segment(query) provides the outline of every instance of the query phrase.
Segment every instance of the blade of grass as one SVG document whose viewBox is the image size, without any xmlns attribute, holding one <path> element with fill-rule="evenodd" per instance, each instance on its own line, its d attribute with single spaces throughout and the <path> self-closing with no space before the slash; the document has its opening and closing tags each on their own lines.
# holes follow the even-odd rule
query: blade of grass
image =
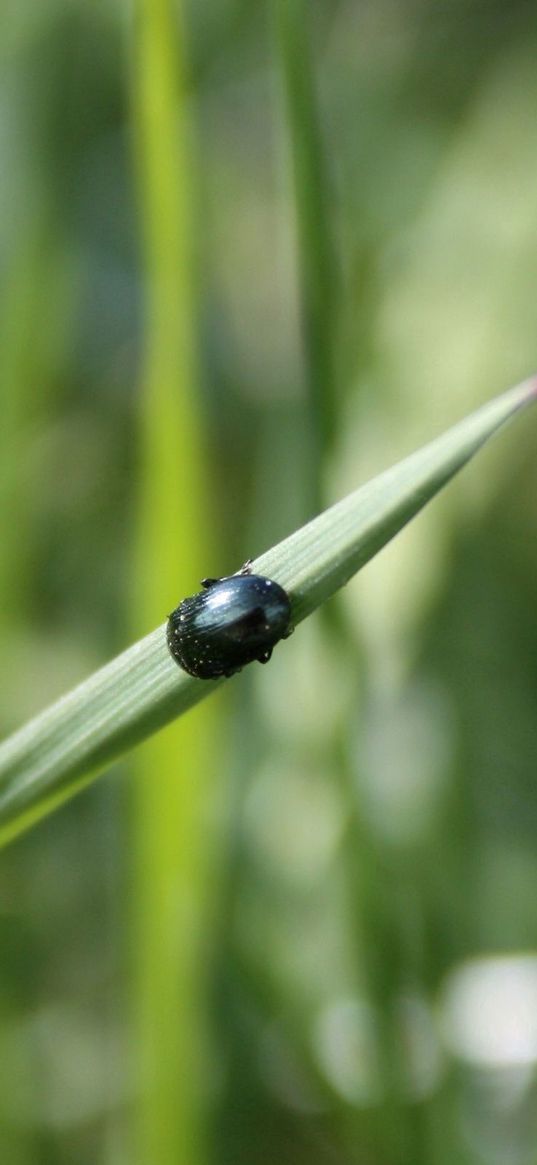
<svg viewBox="0 0 537 1165">
<path fill-rule="evenodd" d="M 64 800 L 127 749 L 131 748 L 213 691 L 219 682 L 192 679 L 179 669 L 168 654 L 163 625 L 114 660 L 0 745 L 0 840 L 6 840 Z M 537 399 L 537 378 L 528 380 L 489 403 L 426 446 L 355 491 L 255 560 L 253 569 L 280 582 L 290 594 L 296 624 L 329 597 L 386 544 L 421 508 L 453 477 L 503 424 Z"/>
<path fill-rule="evenodd" d="M 205 483 L 210 475 L 205 470 L 195 388 L 195 309 L 192 286 L 191 150 L 184 71 L 184 35 L 181 5 L 167 0 L 137 0 L 133 41 L 133 114 L 145 278 L 145 363 L 140 404 L 141 463 L 137 553 L 133 575 L 135 579 L 135 617 L 138 626 L 150 623 L 172 603 L 174 582 L 182 573 L 196 578 L 202 572 L 202 536 L 207 529 Z M 133 917 L 135 1067 L 140 1086 L 134 1119 L 135 1159 L 157 1165 L 199 1164 L 203 1157 L 200 1144 L 200 1051 L 204 1041 L 202 964 L 200 949 L 205 911 L 203 807 L 211 765 L 209 756 L 212 710 L 206 706 L 196 718 L 178 722 L 143 746 L 136 758 L 132 825 L 134 854 Z"/>
<path fill-rule="evenodd" d="M 335 361 L 334 333 L 335 321 L 335 268 L 333 247 L 329 231 L 330 216 L 327 205 L 327 183 L 309 34 L 310 8 L 301 0 L 273 0 L 280 72 L 282 77 L 289 160 L 291 171 L 297 245 L 297 261 L 304 348 L 308 405 L 307 413 L 312 435 L 312 446 L 308 463 L 311 467 L 310 499 L 314 509 L 319 509 L 321 502 L 319 471 L 334 432 Z"/>
</svg>

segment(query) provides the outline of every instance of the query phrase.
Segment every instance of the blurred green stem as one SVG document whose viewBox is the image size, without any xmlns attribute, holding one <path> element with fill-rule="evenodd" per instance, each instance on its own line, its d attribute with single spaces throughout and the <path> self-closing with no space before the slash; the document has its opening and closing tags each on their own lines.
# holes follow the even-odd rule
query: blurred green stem
<svg viewBox="0 0 537 1165">
<path fill-rule="evenodd" d="M 138 534 L 135 567 L 135 617 L 138 628 L 161 618 L 177 603 L 182 588 L 202 575 L 202 543 L 206 526 L 203 454 L 195 390 L 194 313 L 192 283 L 191 152 L 184 70 L 184 40 L 180 4 L 165 0 L 137 0 L 133 50 L 133 107 L 145 273 L 145 365 L 140 403 L 141 460 Z M 207 711 L 203 708 L 194 718 L 177 723 L 143 748 L 137 759 L 138 776 L 133 827 L 137 861 L 134 884 L 136 1069 L 140 1079 L 136 1156 L 141 1165 L 197 1165 L 201 1160 L 201 1095 L 204 997 L 200 950 L 204 892 L 202 834 L 200 820 L 209 761 Z"/>
<path fill-rule="evenodd" d="M 290 166 L 292 174 L 297 242 L 298 275 L 312 444 L 309 461 L 312 475 L 308 501 L 314 513 L 321 508 L 322 498 L 320 475 L 326 451 L 334 437 L 336 376 L 335 345 L 335 264 L 329 222 L 326 175 L 319 114 L 314 82 L 309 33 L 310 10 L 303 0 L 273 0 L 280 68 L 283 84 Z"/>
</svg>

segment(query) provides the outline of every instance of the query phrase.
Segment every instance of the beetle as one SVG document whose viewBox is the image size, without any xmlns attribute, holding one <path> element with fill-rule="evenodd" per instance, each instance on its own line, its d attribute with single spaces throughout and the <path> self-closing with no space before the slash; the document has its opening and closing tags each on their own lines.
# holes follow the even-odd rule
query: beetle
<svg viewBox="0 0 537 1165">
<path fill-rule="evenodd" d="M 292 633 L 290 600 L 285 590 L 273 580 L 251 573 L 251 559 L 235 574 L 218 578 L 204 578 L 201 583 L 203 590 L 192 596 L 185 598 L 170 615 L 167 624 L 167 643 L 174 660 L 191 675 L 203 679 L 215 679 L 223 676 L 229 677 L 254 660 L 265 663 L 271 658 L 273 648 L 280 639 L 288 637 Z"/>
</svg>

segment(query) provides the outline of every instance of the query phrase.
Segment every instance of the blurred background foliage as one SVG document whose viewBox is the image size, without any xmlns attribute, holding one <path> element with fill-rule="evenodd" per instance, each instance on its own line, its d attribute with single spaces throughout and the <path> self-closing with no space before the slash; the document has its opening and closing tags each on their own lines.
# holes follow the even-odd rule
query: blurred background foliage
<svg viewBox="0 0 537 1165">
<path fill-rule="evenodd" d="M 205 576 L 230 572 L 328 503 L 534 369 L 537 314 L 536 12 L 529 0 L 458 0 L 435 6 L 423 0 L 197 1 L 182 9 L 164 1 L 4 0 L 0 47 L 0 640 L 4 674 L 0 719 L 5 733 L 152 626 Z M 328 1165 L 529 1165 L 537 1161 L 537 617 L 537 472 L 531 419 L 518 423 L 323 612 L 301 627 L 266 670 L 253 666 L 191 718 L 187 738 L 172 730 L 2 853 L 0 868 L 0 1153 L 9 1164 Z"/>
</svg>

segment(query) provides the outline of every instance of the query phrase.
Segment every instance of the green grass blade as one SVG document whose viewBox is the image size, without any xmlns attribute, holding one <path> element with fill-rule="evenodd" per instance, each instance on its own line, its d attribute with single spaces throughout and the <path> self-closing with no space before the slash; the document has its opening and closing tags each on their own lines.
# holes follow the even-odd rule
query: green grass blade
<svg viewBox="0 0 537 1165">
<path fill-rule="evenodd" d="M 214 690 L 216 683 L 192 679 L 176 667 L 166 648 L 164 628 L 160 627 L 91 677 L 0 746 L 0 839 L 13 835 L 68 796 L 127 749 L 138 743 Z M 291 594 L 295 622 L 299 622 L 346 582 L 424 506 L 510 417 L 537 398 L 537 379 L 530 379 L 484 406 L 431 443 L 349 495 L 256 560 L 255 569 L 278 580 Z"/>
<path fill-rule="evenodd" d="M 277 32 L 278 61 L 282 79 L 288 152 L 292 180 L 298 272 L 308 401 L 308 417 L 312 435 L 311 465 L 314 476 L 310 492 L 319 507 L 319 474 L 323 454 L 334 435 L 335 424 L 336 372 L 335 347 L 336 287 L 334 250 L 331 237 L 324 155 L 309 32 L 311 10 L 304 0 L 273 0 L 274 19 Z"/>
<path fill-rule="evenodd" d="M 140 396 L 140 483 L 134 580 L 136 626 L 151 626 L 173 601 L 175 580 L 182 575 L 200 577 L 208 526 L 206 488 L 210 476 L 204 461 L 196 369 L 196 311 L 192 265 L 192 149 L 185 70 L 186 46 L 182 5 L 168 0 L 136 0 L 132 41 L 132 101 L 143 256 L 144 290 L 144 362 Z M 131 850 L 133 857 L 132 913 L 133 1023 L 138 1100 L 133 1115 L 134 1161 L 171 1165 L 181 1161 L 197 1165 L 203 1160 L 202 1063 L 205 1035 L 203 963 L 200 952 L 209 886 L 206 875 L 203 811 L 214 766 L 211 755 L 213 707 L 206 705 L 197 717 L 175 722 L 166 732 L 152 736 L 136 755 L 134 767 Z"/>
<path fill-rule="evenodd" d="M 521 409 L 535 401 L 537 394 L 537 377 L 529 379 L 480 408 L 436 439 L 335 504 L 268 552 L 257 559 L 255 565 L 259 572 L 273 577 L 292 593 L 294 618 L 298 623 L 341 587 L 385 545 L 468 462 L 495 431 Z"/>
</svg>

